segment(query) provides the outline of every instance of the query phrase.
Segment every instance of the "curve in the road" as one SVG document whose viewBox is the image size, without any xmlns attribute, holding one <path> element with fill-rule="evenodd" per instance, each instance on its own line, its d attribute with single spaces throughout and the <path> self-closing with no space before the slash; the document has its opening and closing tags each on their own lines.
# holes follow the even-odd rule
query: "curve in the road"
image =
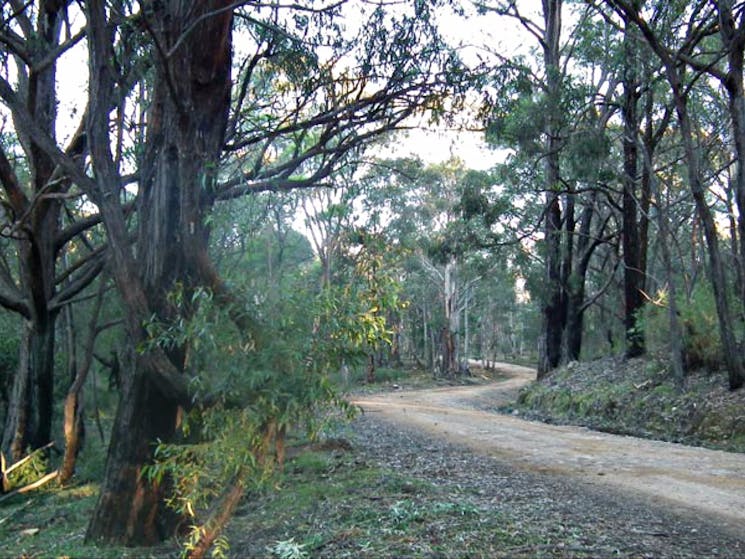
<svg viewBox="0 0 745 559">
<path fill-rule="evenodd" d="M 719 518 L 731 526 L 741 529 L 745 520 L 745 454 L 730 453 L 676 444 L 597 432 L 579 427 L 550 425 L 501 414 L 474 409 L 474 402 L 488 402 L 496 406 L 511 400 L 519 388 L 534 378 L 534 372 L 527 368 L 504 365 L 502 371 L 512 376 L 506 380 L 489 385 L 395 392 L 360 398 L 352 402 L 382 419 L 416 427 L 433 435 L 509 461 L 517 467 L 540 472 L 579 477 L 592 482 L 608 485 Z"/>
</svg>

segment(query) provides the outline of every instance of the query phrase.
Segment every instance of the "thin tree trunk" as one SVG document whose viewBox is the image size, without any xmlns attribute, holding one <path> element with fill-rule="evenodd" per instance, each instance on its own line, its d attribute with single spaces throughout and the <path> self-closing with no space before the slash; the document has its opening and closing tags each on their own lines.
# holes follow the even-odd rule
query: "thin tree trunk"
<svg viewBox="0 0 745 559">
<path fill-rule="evenodd" d="M 18 367 L 15 375 L 3 433 L 2 450 L 14 460 L 20 459 L 28 448 L 35 449 L 50 443 L 53 412 L 54 329 L 54 315 L 49 315 L 46 320 L 38 323 L 24 321 Z"/>
<path fill-rule="evenodd" d="M 223 531 L 238 505 L 245 492 L 244 486 L 246 474 L 244 470 L 241 470 L 230 484 L 220 499 L 218 504 L 213 512 L 205 523 L 203 527 L 202 535 L 192 549 L 190 549 L 186 555 L 187 559 L 202 559 L 207 553 L 215 541 Z"/>
<path fill-rule="evenodd" d="M 445 323 L 441 335 L 442 361 L 443 373 L 449 376 L 454 376 L 458 371 L 458 360 L 457 345 L 455 337 L 459 327 L 459 318 L 457 308 L 457 292 L 456 261 L 454 256 L 451 256 L 445 266 L 443 286 L 444 308 L 444 319 Z"/>
<path fill-rule="evenodd" d="M 706 199 L 706 192 L 701 177 L 699 166 L 698 151 L 693 142 L 693 135 L 685 101 L 678 91 L 676 103 L 681 131 L 684 143 L 690 184 L 698 214 L 702 222 L 709 257 L 711 281 L 714 293 L 723 352 L 729 375 L 729 384 L 731 391 L 741 387 L 745 381 L 745 371 L 739 346 L 736 339 L 727 290 L 727 280 L 719 244 L 719 240 L 712 212 Z"/>
<path fill-rule="evenodd" d="M 676 279 L 673 269 L 672 258 L 669 245 L 669 226 L 668 207 L 661 197 L 652 168 L 651 153 L 646 151 L 644 159 L 644 165 L 648 169 L 650 192 L 658 202 L 657 210 L 658 240 L 661 251 L 668 291 L 668 322 L 670 345 L 670 362 L 673 375 L 679 384 L 683 382 L 685 375 L 682 342 L 683 337 L 679 319 L 679 312 L 677 306 L 677 286 Z"/>
<path fill-rule="evenodd" d="M 4 427 L 1 453 L 11 462 L 16 462 L 21 459 L 27 446 L 27 440 L 29 435 L 28 424 L 30 420 L 30 375 L 29 371 L 30 365 L 30 344 L 31 326 L 24 320 L 22 328 L 19 351 L 19 363 L 13 380 Z"/>
<path fill-rule="evenodd" d="M 584 324 L 586 281 L 590 260 L 595 250 L 599 244 L 599 240 L 591 240 L 591 233 L 593 220 L 596 210 L 595 206 L 598 192 L 594 191 L 586 202 L 580 218 L 579 229 L 574 249 L 576 260 L 571 276 L 566 280 L 566 308 L 565 347 L 566 356 L 568 361 L 576 361 L 580 359 L 584 330 Z M 602 235 L 602 227 L 598 234 Z"/>
<path fill-rule="evenodd" d="M 642 355 L 645 350 L 644 335 L 639 318 L 644 302 L 642 291 L 644 287 L 644 274 L 641 251 L 641 239 L 637 221 L 638 207 L 637 191 L 638 175 L 638 144 L 637 137 L 639 125 L 638 113 L 639 87 L 637 72 L 639 40 L 638 31 L 632 24 L 628 24 L 624 33 L 624 100 L 623 109 L 624 131 L 623 143 L 624 163 L 622 210 L 623 219 L 622 238 L 624 270 L 624 321 L 627 357 L 636 357 Z"/>
<path fill-rule="evenodd" d="M 59 480 L 60 485 L 66 485 L 71 479 L 74 474 L 77 456 L 81 448 L 83 429 L 83 413 L 81 399 L 84 384 L 92 364 L 96 338 L 98 334 L 98 320 L 103 299 L 105 283 L 102 279 L 90 318 L 88 326 L 88 334 L 83 352 L 83 360 L 81 364 L 74 363 L 75 376 L 72 382 L 65 400 L 64 409 L 63 427 L 65 446 L 62 465 L 60 469 Z"/>
<path fill-rule="evenodd" d="M 543 377 L 558 366 L 561 359 L 562 337 L 565 323 L 564 302 L 564 291 L 561 281 L 561 242 L 562 214 L 558 192 L 561 184 L 560 176 L 558 125 L 556 121 L 559 110 L 550 108 L 545 133 L 546 138 L 544 164 L 546 200 L 544 222 L 545 266 L 545 292 L 542 299 L 542 323 L 539 347 L 538 378 Z M 547 79 L 547 95 L 552 104 L 557 104 L 560 91 L 560 59 L 559 44 L 561 28 L 561 0 L 543 0 L 543 12 L 545 24 L 544 51 L 544 62 Z"/>
<path fill-rule="evenodd" d="M 735 148 L 735 165 L 734 196 L 738 211 L 737 218 L 737 234 L 733 239 L 739 239 L 739 251 L 736 260 L 740 303 L 745 311 L 745 146 L 745 90 L 743 83 L 745 60 L 745 27 L 741 18 L 739 28 L 733 12 L 734 4 L 733 0 L 719 0 L 715 3 L 719 13 L 721 39 L 727 51 L 728 64 L 724 85 L 728 94 L 733 143 Z"/>
</svg>

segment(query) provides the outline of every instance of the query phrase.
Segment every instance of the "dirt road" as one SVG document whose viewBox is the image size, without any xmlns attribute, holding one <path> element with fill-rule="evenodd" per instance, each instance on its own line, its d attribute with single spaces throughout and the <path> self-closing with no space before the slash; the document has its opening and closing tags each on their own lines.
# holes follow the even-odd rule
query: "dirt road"
<svg viewBox="0 0 745 559">
<path fill-rule="evenodd" d="M 511 401 L 520 387 L 534 378 L 534 370 L 505 364 L 498 368 L 510 377 L 506 380 L 488 385 L 399 392 L 361 397 L 353 402 L 383 420 L 412 426 L 436 436 L 510 462 L 517 468 L 577 478 L 584 482 L 609 486 L 647 498 L 657 503 L 716 518 L 740 533 L 745 522 L 745 454 L 729 453 L 597 432 L 583 428 L 551 425 L 479 410 L 486 403 L 493 407 Z"/>
</svg>

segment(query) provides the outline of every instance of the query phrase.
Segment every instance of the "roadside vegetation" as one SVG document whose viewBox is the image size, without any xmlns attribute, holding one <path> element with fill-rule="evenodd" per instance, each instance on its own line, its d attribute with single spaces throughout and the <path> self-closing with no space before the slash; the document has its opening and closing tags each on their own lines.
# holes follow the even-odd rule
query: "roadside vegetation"
<svg viewBox="0 0 745 559">
<path fill-rule="evenodd" d="M 282 471 L 275 471 L 262 487 L 249 492 L 235 512 L 226 534 L 215 543 L 213 550 L 228 557 L 275 557 L 281 559 L 316 557 L 363 557 L 428 555 L 457 556 L 465 543 L 478 556 L 489 556 L 494 550 L 526 545 L 531 535 L 511 530 L 503 512 L 486 511 L 471 502 L 468 497 L 438 487 L 433 483 L 369 462 L 349 440 L 353 437 L 347 420 L 334 414 L 316 441 L 293 435 L 287 444 L 287 461 Z M 98 546 L 85 541 L 86 520 L 96 505 L 105 457 L 101 446 L 89 445 L 79 458 L 76 482 L 64 488 L 51 484 L 29 493 L 5 496 L 0 504 L 0 539 L 3 557 L 43 558 L 48 557 L 154 558 L 182 556 L 186 534 L 154 547 Z M 487 382 L 493 379 L 482 371 L 476 378 L 438 379 L 423 370 L 379 368 L 375 383 L 365 383 L 363 369 L 352 374 L 347 385 L 337 389 L 368 392 L 431 387 L 463 382 Z M 47 467 L 42 458 L 26 463 L 10 481 L 21 487 L 26 480 L 35 480 Z"/>
<path fill-rule="evenodd" d="M 745 453 L 745 390 L 729 390 L 726 375 L 722 374 L 727 365 L 723 347 L 716 332 L 716 316 L 713 294 L 703 287 L 697 287 L 687 300 L 681 302 L 677 312 L 683 331 L 679 344 L 682 369 L 679 373 L 669 359 L 671 341 L 667 329 L 667 308 L 664 304 L 648 305 L 639 322 L 647 331 L 648 354 L 643 357 L 627 359 L 623 354 L 594 360 L 568 363 L 523 389 L 513 407 L 504 411 L 516 411 L 526 416 L 552 422 L 583 425 L 598 430 Z"/>
<path fill-rule="evenodd" d="M 737 452 L 745 452 L 745 391 L 729 391 L 722 376 L 706 370 L 697 370 L 688 374 L 681 384 L 668 372 L 664 361 L 641 358 L 626 360 L 622 358 L 606 358 L 583 363 L 575 362 L 561 368 L 539 382 L 534 383 L 523 389 L 514 405 L 502 411 L 518 413 L 522 416 L 556 423 L 580 425 L 607 432 L 637 436 Z"/>
</svg>

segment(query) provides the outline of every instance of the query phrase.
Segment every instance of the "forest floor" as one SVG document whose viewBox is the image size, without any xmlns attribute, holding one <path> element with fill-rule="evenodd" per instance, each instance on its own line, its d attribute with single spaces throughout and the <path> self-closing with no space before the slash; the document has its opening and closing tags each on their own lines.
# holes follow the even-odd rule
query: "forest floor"
<svg viewBox="0 0 745 559">
<path fill-rule="evenodd" d="M 549 425 L 497 412 L 518 399 L 518 392 L 534 375 L 529 369 L 503 366 L 504 378 L 493 384 L 360 394 L 355 401 L 365 412 L 343 431 L 344 439 L 333 439 L 290 465 L 284 491 L 246 503 L 232 525 L 230 538 L 235 556 L 318 557 L 696 557 L 745 557 L 745 455 L 597 432 L 581 427 Z"/>
<path fill-rule="evenodd" d="M 499 557 L 512 558 L 745 558 L 745 455 L 593 431 L 586 428 L 524 420 L 528 416 L 562 423 L 582 421 L 612 431 L 738 447 L 740 423 L 712 420 L 718 409 L 745 409 L 745 391 L 727 392 L 719 378 L 691 376 L 688 386 L 669 389 L 649 363 L 606 360 L 573 366 L 535 384 L 531 369 L 503 365 L 498 373 L 478 371 L 461 384 L 432 387 L 432 379 L 405 376 L 359 390 L 352 396 L 365 411 L 351 423 L 334 422 L 320 443 L 297 442 L 274 491 L 247 496 L 228 527 L 229 557 L 282 559 L 422 557 L 433 558 Z M 86 521 L 95 502 L 96 487 L 91 483 L 19 499 L 0 506 L 0 557 L 179 557 L 178 541 L 155 548 L 99 549 L 82 543 Z M 630 381 L 621 392 L 612 387 Z"/>
</svg>

